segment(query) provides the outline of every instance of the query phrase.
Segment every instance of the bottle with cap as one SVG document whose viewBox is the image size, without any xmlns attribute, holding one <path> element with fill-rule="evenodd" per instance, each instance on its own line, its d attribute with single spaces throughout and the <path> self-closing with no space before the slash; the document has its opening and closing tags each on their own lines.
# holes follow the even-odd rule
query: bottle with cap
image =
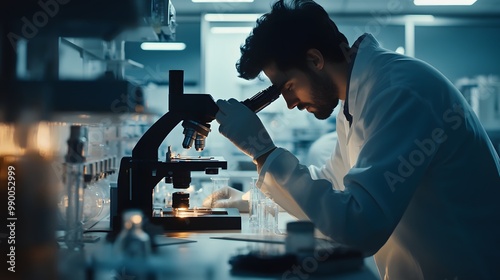
<svg viewBox="0 0 500 280">
<path fill-rule="evenodd" d="M 116 259 L 116 271 L 122 275 L 126 275 L 133 279 L 155 279 L 154 272 L 150 267 L 151 249 L 151 241 L 149 236 L 143 229 L 143 213 L 139 210 L 131 209 L 123 212 L 123 220 L 122 229 L 116 239 L 114 245 L 114 256 Z M 117 277 L 121 277 L 119 274 Z"/>
<path fill-rule="evenodd" d="M 134 258 L 132 259 L 147 258 L 151 253 L 151 244 L 149 235 L 142 229 L 143 215 L 140 210 L 129 210 L 123 213 L 123 220 L 122 229 L 117 238 L 114 245 L 116 253 L 125 258 Z"/>
</svg>

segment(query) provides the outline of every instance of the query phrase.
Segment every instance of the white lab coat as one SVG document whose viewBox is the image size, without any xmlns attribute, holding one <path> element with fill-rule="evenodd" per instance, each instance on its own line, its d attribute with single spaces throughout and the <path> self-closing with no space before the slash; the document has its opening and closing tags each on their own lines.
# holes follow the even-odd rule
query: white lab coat
<svg viewBox="0 0 500 280">
<path fill-rule="evenodd" d="M 352 118 L 352 125 L 347 121 L 342 108 L 337 118 L 338 144 L 330 160 L 322 168 L 301 165 L 291 153 L 280 147 L 272 152 L 260 170 L 258 186 L 286 210 L 300 219 L 310 219 L 321 232 L 337 242 L 360 249 L 374 256 L 382 279 L 492 279 L 500 276 L 500 160 L 480 123 L 460 93 L 444 76 L 424 62 L 382 49 L 372 35 L 366 34 L 359 46 L 350 77 L 348 93 L 348 110 Z"/>
<path fill-rule="evenodd" d="M 305 161 L 305 164 L 307 165 L 322 166 L 331 155 L 333 151 L 333 147 L 336 146 L 337 140 L 337 131 L 333 131 L 323 135 L 313 142 L 309 148 Z"/>
</svg>

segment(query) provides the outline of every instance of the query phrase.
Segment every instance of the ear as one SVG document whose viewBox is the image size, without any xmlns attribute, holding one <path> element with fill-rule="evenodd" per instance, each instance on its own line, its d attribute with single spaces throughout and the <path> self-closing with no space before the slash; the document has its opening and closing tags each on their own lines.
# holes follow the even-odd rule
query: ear
<svg viewBox="0 0 500 280">
<path fill-rule="evenodd" d="M 306 53 L 306 55 L 307 65 L 313 69 L 318 70 L 322 70 L 324 66 L 324 58 L 322 54 L 319 50 L 312 48 L 314 49 L 309 49 Z"/>
</svg>

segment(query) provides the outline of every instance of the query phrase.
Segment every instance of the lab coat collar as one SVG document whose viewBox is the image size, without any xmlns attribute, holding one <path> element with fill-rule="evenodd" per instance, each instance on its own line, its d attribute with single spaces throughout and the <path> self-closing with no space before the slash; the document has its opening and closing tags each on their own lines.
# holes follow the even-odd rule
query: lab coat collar
<svg viewBox="0 0 500 280">
<path fill-rule="evenodd" d="M 348 61 L 350 62 L 350 68 L 347 85 L 346 94 L 346 98 L 344 104 L 343 112 L 349 123 L 349 128 L 352 124 L 352 118 L 354 112 L 352 104 L 355 104 L 356 96 L 361 81 L 364 79 L 362 73 L 364 67 L 367 59 L 369 57 L 373 50 L 380 47 L 380 45 L 373 35 L 366 33 L 358 38 L 350 49 Z"/>
</svg>

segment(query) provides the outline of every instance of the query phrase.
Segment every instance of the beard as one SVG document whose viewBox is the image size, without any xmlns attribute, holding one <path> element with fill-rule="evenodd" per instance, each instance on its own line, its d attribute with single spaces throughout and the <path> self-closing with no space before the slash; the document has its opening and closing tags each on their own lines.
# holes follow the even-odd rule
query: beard
<svg viewBox="0 0 500 280">
<path fill-rule="evenodd" d="M 310 106 L 315 109 L 313 113 L 316 118 L 322 120 L 326 119 L 331 116 L 335 107 L 338 105 L 339 99 L 338 100 L 339 92 L 338 88 L 330 78 L 325 75 L 321 75 L 310 70 L 306 72 L 310 79 L 311 83 L 311 95 L 314 105 Z"/>
</svg>

